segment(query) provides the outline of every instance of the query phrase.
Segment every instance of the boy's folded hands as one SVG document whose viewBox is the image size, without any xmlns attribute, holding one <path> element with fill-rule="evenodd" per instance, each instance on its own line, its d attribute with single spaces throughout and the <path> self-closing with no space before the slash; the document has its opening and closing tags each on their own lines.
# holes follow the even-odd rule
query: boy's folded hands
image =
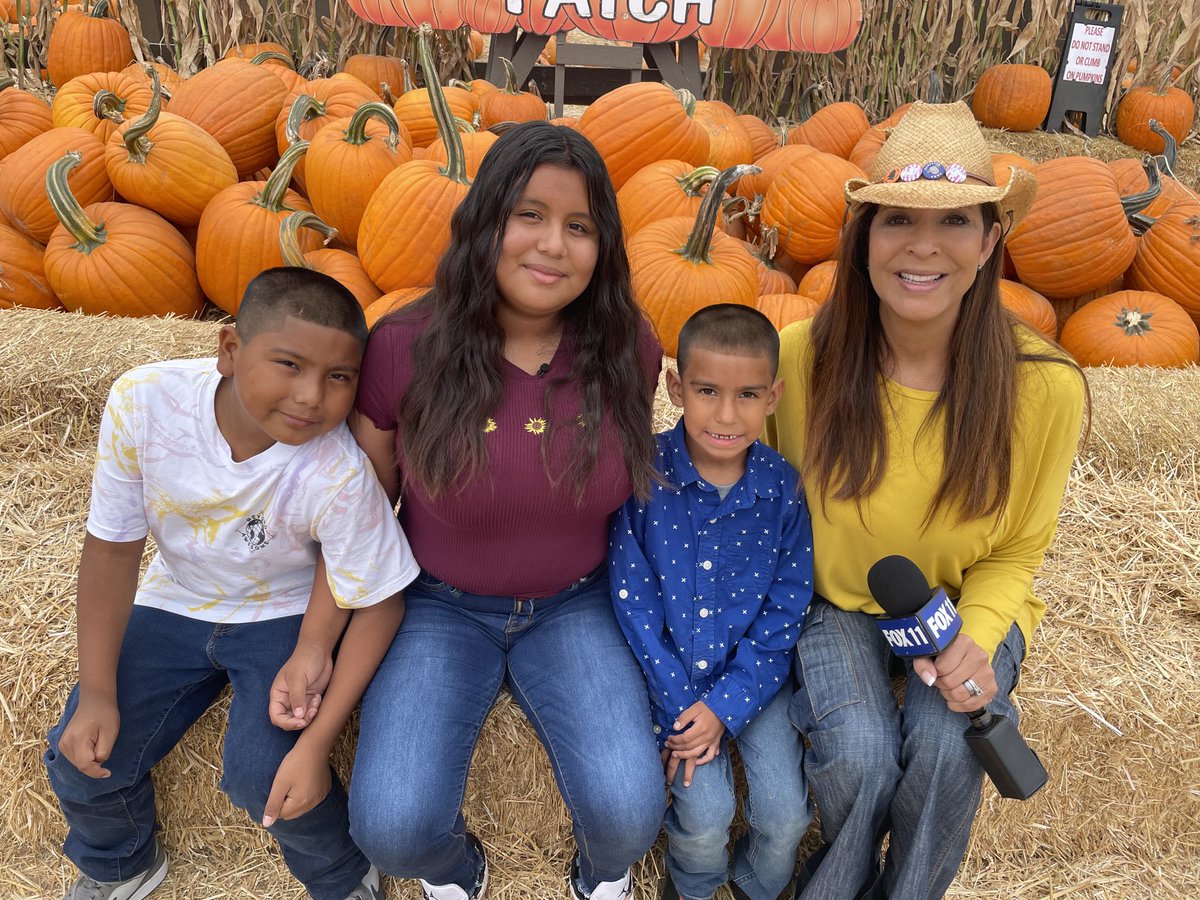
<svg viewBox="0 0 1200 900">
<path fill-rule="evenodd" d="M 301 740 L 284 758 L 277 771 L 264 811 L 262 825 L 269 828 L 277 819 L 291 819 L 300 816 L 313 808 L 324 799 L 331 789 L 331 780 L 328 751 L 324 748 Z"/>
<path fill-rule="evenodd" d="M 284 730 L 297 730 L 305 728 L 314 718 L 320 705 L 322 694 L 328 686 L 333 670 L 333 658 L 328 648 L 317 643 L 305 641 L 302 637 L 297 643 L 295 650 L 276 676 L 269 691 L 269 715 L 271 723 Z"/>
<path fill-rule="evenodd" d="M 674 725 L 674 733 L 666 741 L 663 756 L 668 784 L 673 782 L 680 763 L 684 764 L 684 787 L 690 786 L 696 766 L 706 764 L 719 755 L 721 739 L 725 731 L 725 726 L 703 701 L 697 701 L 680 715 Z"/>
<path fill-rule="evenodd" d="M 89 697 L 81 691 L 77 709 L 62 734 L 59 743 L 59 750 L 78 770 L 92 778 L 108 778 L 111 772 L 101 766 L 108 759 L 119 732 L 120 718 L 115 699 L 96 699 Z"/>
</svg>

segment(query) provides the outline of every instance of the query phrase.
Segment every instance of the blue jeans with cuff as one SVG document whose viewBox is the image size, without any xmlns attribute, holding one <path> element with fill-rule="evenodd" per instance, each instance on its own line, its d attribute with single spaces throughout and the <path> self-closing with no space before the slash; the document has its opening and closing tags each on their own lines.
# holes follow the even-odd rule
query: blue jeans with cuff
<svg viewBox="0 0 1200 900">
<path fill-rule="evenodd" d="M 112 775 L 101 780 L 84 775 L 58 750 L 59 740 L 78 705 L 79 687 L 72 689 L 62 718 L 49 734 L 49 749 L 43 754 L 50 781 L 70 828 L 63 849 L 83 874 L 99 881 L 123 881 L 148 870 L 153 860 L 157 824 L 152 770 L 217 698 L 226 683 L 232 684 L 233 696 L 223 747 L 222 788 L 232 801 L 259 823 L 279 765 L 300 735 L 276 728 L 268 718 L 269 688 L 275 676 L 294 650 L 302 616 L 239 624 L 206 622 L 147 607 L 133 607 L 117 664 L 117 697 L 121 729 L 105 767 Z M 292 820 L 278 820 L 267 830 L 278 840 L 285 863 L 316 900 L 344 900 L 360 883 L 370 865 L 349 837 L 346 795 L 335 774 L 331 792 L 312 810 Z"/>
<path fill-rule="evenodd" d="M 898 706 L 888 670 L 894 660 L 872 615 L 843 611 L 822 598 L 813 598 L 798 645 L 796 669 L 798 686 L 789 711 L 794 725 L 810 740 L 804 766 L 819 810 L 825 846 L 806 862 L 801 897 L 813 900 L 852 900 L 859 897 L 899 900 L 934 900 L 943 896 L 961 865 L 979 803 L 983 771 L 962 736 L 970 721 L 966 714 L 950 711 L 940 691 L 921 682 L 908 661 L 902 663 L 907 680 L 903 709 Z M 1014 623 L 991 660 L 999 691 L 987 708 L 1016 722 L 1016 712 L 1008 695 L 1016 684 L 1025 649 L 1023 635 Z M 891 832 L 886 859 L 880 863 L 881 842 Z"/>
<path fill-rule="evenodd" d="M 482 863 L 467 836 L 462 809 L 468 770 L 480 731 L 504 680 L 542 741 L 570 814 L 579 855 L 581 888 L 589 894 L 599 882 L 616 880 L 651 847 L 658 833 L 665 801 L 661 765 L 652 730 L 645 681 L 613 614 L 606 570 L 602 568 L 559 593 L 535 599 L 468 594 L 423 573 L 406 591 L 406 613 L 399 631 L 363 699 L 359 738 L 350 791 L 351 831 L 366 854 L 384 873 L 472 890 Z"/>
<path fill-rule="evenodd" d="M 804 750 L 801 738 L 787 717 L 792 691 L 788 683 L 758 716 L 746 726 L 736 740 L 744 766 L 748 792 L 746 811 L 751 830 L 735 844 L 732 871 L 727 850 L 730 827 L 736 808 L 732 767 L 728 755 L 729 737 L 723 738 L 721 755 L 695 769 L 690 787 L 683 787 L 683 768 L 680 764 L 671 787 L 671 802 L 664 821 L 668 839 L 665 862 L 677 891 L 686 900 L 708 900 L 729 878 L 753 900 L 775 900 L 794 875 L 798 848 L 813 816 L 802 769 Z"/>
</svg>

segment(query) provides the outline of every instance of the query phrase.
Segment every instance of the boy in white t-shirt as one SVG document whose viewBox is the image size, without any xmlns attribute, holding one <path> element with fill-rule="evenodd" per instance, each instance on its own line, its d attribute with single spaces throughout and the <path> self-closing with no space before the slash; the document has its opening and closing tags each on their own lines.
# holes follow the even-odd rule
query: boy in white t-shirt
<svg viewBox="0 0 1200 900">
<path fill-rule="evenodd" d="M 367 328 L 353 295 L 333 279 L 301 268 L 276 268 L 255 277 L 245 292 L 237 324 L 221 328 L 217 358 L 152 364 L 133 369 L 114 383 L 103 417 L 87 527 L 77 583 L 79 678 L 44 755 L 50 779 L 70 827 L 64 850 L 83 873 L 67 892 L 67 900 L 141 900 L 166 877 L 167 859 L 158 841 L 151 770 L 213 702 L 227 682 L 234 688 L 224 746 L 222 787 L 233 803 L 270 828 L 290 869 L 316 900 L 378 899 L 378 875 L 349 837 L 345 792 L 328 765 L 331 746 L 389 645 L 404 612 L 400 592 L 419 571 L 375 473 L 344 424 L 353 403 Z M 148 532 L 159 548 L 138 587 L 139 565 Z M 330 652 L 345 628 L 335 668 Z"/>
</svg>

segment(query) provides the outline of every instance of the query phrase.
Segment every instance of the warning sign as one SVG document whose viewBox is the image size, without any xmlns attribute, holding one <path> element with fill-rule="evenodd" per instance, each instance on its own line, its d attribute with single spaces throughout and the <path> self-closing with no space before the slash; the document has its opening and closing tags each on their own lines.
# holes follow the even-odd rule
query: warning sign
<svg viewBox="0 0 1200 900">
<path fill-rule="evenodd" d="M 1100 85 L 1104 85 L 1115 40 L 1115 28 L 1111 27 L 1076 22 L 1064 53 L 1064 64 L 1061 75 L 1061 81 L 1078 82 Z"/>
</svg>

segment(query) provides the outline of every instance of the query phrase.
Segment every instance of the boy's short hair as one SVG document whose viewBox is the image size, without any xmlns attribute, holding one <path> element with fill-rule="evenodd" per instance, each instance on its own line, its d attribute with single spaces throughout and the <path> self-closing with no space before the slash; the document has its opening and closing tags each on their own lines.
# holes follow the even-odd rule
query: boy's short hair
<svg viewBox="0 0 1200 900">
<path fill-rule="evenodd" d="M 247 342 L 261 332 L 278 329 L 287 317 L 343 331 L 365 345 L 368 331 L 363 311 L 355 296 L 343 285 L 328 275 L 301 267 L 284 266 L 268 269 L 253 278 L 247 286 L 238 309 L 236 324 L 240 337 Z"/>
<path fill-rule="evenodd" d="M 676 362 L 679 375 L 683 374 L 689 354 L 694 347 L 723 353 L 762 356 L 769 361 L 773 378 L 777 374 L 779 354 L 779 335 L 775 327 L 765 315 L 753 307 L 738 304 L 723 303 L 704 307 L 691 315 L 680 330 Z"/>
</svg>

